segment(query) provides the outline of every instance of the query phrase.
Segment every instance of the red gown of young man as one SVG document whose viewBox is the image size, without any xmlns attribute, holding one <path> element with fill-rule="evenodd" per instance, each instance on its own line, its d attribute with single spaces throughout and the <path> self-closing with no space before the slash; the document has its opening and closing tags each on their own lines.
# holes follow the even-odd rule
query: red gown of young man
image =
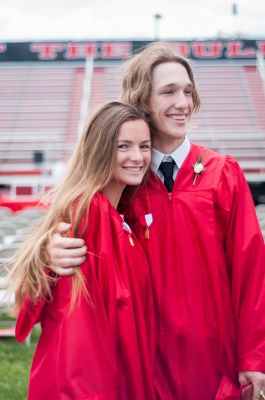
<svg viewBox="0 0 265 400">
<path fill-rule="evenodd" d="M 80 266 L 86 280 L 86 286 L 91 299 L 90 303 L 82 294 L 72 313 L 70 310 L 72 277 L 61 277 L 53 288 L 53 300 L 49 302 L 40 301 L 38 305 L 33 305 L 28 301 L 21 310 L 17 321 L 16 336 L 18 341 L 23 341 L 37 321 L 41 321 L 42 333 L 36 349 L 31 369 L 28 400 L 141 400 L 154 399 L 153 390 L 153 329 L 152 325 L 153 315 L 151 287 L 149 277 L 149 270 L 144 251 L 134 236 L 129 240 L 130 234 L 124 230 L 122 218 L 103 194 L 99 193 L 93 197 L 89 212 L 88 228 L 83 236 L 88 248 L 87 260 Z"/>
<path fill-rule="evenodd" d="M 265 372 L 265 258 L 264 243 L 258 223 L 250 192 L 241 170 L 235 160 L 228 156 L 222 156 L 203 147 L 192 145 L 189 154 L 177 174 L 172 193 L 168 194 L 161 180 L 153 174 L 137 194 L 127 213 L 132 228 L 144 246 L 150 261 L 153 287 L 156 304 L 156 314 L 159 324 L 158 349 L 156 357 L 155 385 L 158 400 L 239 400 L 239 392 L 237 371 L 251 370 Z M 195 175 L 193 167 L 201 155 L 205 169 L 198 177 L 193 186 Z M 146 234 L 145 216 L 149 213 L 153 214 L 153 222 L 149 228 L 150 238 Z"/>
</svg>

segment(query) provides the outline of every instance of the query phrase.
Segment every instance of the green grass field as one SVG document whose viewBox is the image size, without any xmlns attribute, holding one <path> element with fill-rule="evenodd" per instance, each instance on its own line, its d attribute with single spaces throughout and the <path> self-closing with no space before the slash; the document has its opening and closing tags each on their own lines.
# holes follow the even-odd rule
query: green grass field
<svg viewBox="0 0 265 400">
<path fill-rule="evenodd" d="M 31 336 L 31 343 L 30 347 L 25 344 L 18 344 L 14 338 L 0 338 L 0 396 L 1 400 L 26 400 L 29 373 L 32 357 L 35 349 L 36 343 L 39 333 L 39 329 L 35 328 Z"/>
</svg>

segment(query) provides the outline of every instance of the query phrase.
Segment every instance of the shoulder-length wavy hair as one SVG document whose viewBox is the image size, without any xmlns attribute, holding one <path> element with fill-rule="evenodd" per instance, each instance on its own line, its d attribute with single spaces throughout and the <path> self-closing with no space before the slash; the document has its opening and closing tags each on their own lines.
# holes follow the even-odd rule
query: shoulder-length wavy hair
<svg viewBox="0 0 265 400">
<path fill-rule="evenodd" d="M 186 70 L 193 86 L 192 97 L 194 106 L 193 111 L 194 112 L 198 111 L 200 107 L 200 98 L 197 89 L 192 68 L 188 60 L 185 58 L 174 53 L 174 51 L 166 44 L 160 42 L 156 42 L 145 47 L 138 53 L 125 62 L 123 68 L 122 93 L 121 97 L 122 101 L 133 105 L 146 114 L 150 112 L 148 108 L 152 87 L 152 73 L 155 67 L 161 64 L 169 62 L 174 62 L 182 65 Z"/>
<path fill-rule="evenodd" d="M 48 198 L 49 207 L 43 220 L 21 247 L 15 256 L 10 278 L 12 291 L 15 292 L 16 302 L 14 313 L 18 312 L 26 296 L 34 302 L 41 298 L 51 299 L 51 282 L 56 279 L 48 274 L 44 267 L 50 263 L 45 248 L 47 241 L 55 231 L 59 221 L 66 221 L 71 223 L 74 235 L 81 234 L 78 230 L 80 221 L 84 212 L 87 212 L 91 200 L 95 193 L 101 190 L 110 182 L 115 164 L 117 140 L 122 124 L 129 121 L 142 119 L 146 121 L 144 115 L 138 110 L 130 105 L 119 102 L 111 102 L 102 106 L 90 119 L 75 149 L 66 174 L 62 182 L 51 194 Z M 72 289 L 72 306 L 76 301 L 78 296 L 85 287 L 80 268 L 75 268 Z"/>
</svg>

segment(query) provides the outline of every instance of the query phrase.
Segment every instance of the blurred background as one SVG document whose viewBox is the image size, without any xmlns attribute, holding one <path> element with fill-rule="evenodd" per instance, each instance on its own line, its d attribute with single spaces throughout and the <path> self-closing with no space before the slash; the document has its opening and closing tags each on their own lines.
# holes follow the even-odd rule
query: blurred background
<svg viewBox="0 0 265 400">
<path fill-rule="evenodd" d="M 0 352 L 0 398 L 6 400 L 26 399 L 27 375 L 39 328 L 24 345 L 17 345 L 14 340 L 14 322 L 7 313 L 11 300 L 5 297 L 6 279 L 12 255 L 44 213 L 39 204 L 39 197 L 59 181 L 89 112 L 103 102 L 118 99 L 121 91 L 121 67 L 124 60 L 146 44 L 160 40 L 168 43 L 180 54 L 191 59 L 202 100 L 201 110 L 194 118 L 190 134 L 190 140 L 225 154 L 231 154 L 239 161 L 250 187 L 263 233 L 265 238 L 265 69 L 264 65 L 265 49 L 265 13 L 264 0 L 199 0 L 174 1 L 170 0 L 137 0 L 133 2 L 118 0 L 74 0 L 40 1 L 0 0 L 0 7 Z"/>
</svg>

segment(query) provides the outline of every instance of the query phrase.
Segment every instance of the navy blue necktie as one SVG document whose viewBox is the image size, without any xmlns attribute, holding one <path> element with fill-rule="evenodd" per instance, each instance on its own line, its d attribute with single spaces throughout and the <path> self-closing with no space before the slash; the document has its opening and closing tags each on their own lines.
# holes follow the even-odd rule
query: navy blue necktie
<svg viewBox="0 0 265 400">
<path fill-rule="evenodd" d="M 173 185 L 174 183 L 173 176 L 173 172 L 175 164 L 175 162 L 172 158 L 170 161 L 162 161 L 159 168 L 162 172 L 164 177 L 164 184 L 167 189 L 168 192 L 172 192 Z"/>
</svg>

